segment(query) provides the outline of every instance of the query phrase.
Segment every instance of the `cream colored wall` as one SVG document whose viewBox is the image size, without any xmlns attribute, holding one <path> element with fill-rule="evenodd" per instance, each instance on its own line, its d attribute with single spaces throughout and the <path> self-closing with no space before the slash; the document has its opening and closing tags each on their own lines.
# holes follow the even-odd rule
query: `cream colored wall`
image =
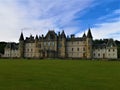
<svg viewBox="0 0 120 90">
<path fill-rule="evenodd" d="M 19 57 L 19 53 L 18 50 L 11 50 L 11 57 Z"/>
<path fill-rule="evenodd" d="M 18 50 L 5 49 L 5 53 L 3 57 L 19 57 L 19 53 Z"/>
<path fill-rule="evenodd" d="M 86 49 L 85 44 L 83 41 L 68 41 L 67 44 L 66 48 L 66 52 L 68 57 L 77 58 L 83 58 L 83 53 L 87 52 L 85 51 L 84 50 L 85 47 Z M 73 52 L 72 50 L 73 47 Z M 79 47 L 79 51 L 78 49 Z"/>
<path fill-rule="evenodd" d="M 55 50 L 56 52 L 57 48 L 57 42 L 55 41 L 44 41 L 43 40 L 42 45 L 41 49 L 45 50 L 43 49 L 48 50 Z"/>
<path fill-rule="evenodd" d="M 104 49 L 94 49 L 93 52 L 93 58 L 107 58 L 106 55 L 106 49 L 102 48 Z M 104 53 L 105 56 L 103 56 Z"/>
<path fill-rule="evenodd" d="M 104 58 L 113 59 L 117 59 L 117 48 L 116 47 L 114 48 L 108 48 L 98 49 L 94 49 L 93 52 L 93 58 Z M 104 53 L 105 56 L 103 56 Z M 114 50 L 113 51 L 113 49 L 114 49 Z M 110 51 L 109 52 L 109 50 L 110 50 Z"/>
<path fill-rule="evenodd" d="M 117 59 L 117 48 L 115 47 L 113 48 L 107 48 L 106 51 L 107 55 L 106 53 L 107 58 L 108 58 L 111 59 L 109 58 L 113 59 Z"/>
<path fill-rule="evenodd" d="M 35 43 L 25 43 L 24 56 L 29 58 L 32 57 L 32 58 L 35 57 Z"/>
<path fill-rule="evenodd" d="M 11 57 L 11 50 L 9 49 L 5 49 L 4 57 Z"/>
</svg>

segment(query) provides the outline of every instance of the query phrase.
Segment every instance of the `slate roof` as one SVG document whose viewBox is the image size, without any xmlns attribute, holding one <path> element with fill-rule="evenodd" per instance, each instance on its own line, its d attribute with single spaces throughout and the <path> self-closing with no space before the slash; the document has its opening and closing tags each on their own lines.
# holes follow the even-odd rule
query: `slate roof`
<svg viewBox="0 0 120 90">
<path fill-rule="evenodd" d="M 83 38 L 86 38 L 87 37 L 85 33 L 83 34 Z"/>
<path fill-rule="evenodd" d="M 26 37 L 25 42 L 27 42 L 34 43 L 35 41 L 34 37 L 31 35 L 29 36 L 31 37 Z"/>
<path fill-rule="evenodd" d="M 93 38 L 91 32 L 91 30 L 89 29 L 87 34 L 87 38 Z"/>
<path fill-rule="evenodd" d="M 62 39 L 63 38 L 67 38 L 66 37 L 64 30 L 63 30 L 61 34 Z"/>
<path fill-rule="evenodd" d="M 24 39 L 23 33 L 22 32 L 19 39 L 19 41 L 25 40 Z"/>
<path fill-rule="evenodd" d="M 84 38 L 78 37 L 74 37 L 76 38 L 68 38 L 65 40 L 70 41 L 84 41 Z"/>
<path fill-rule="evenodd" d="M 117 47 L 117 46 L 115 42 L 113 39 L 105 39 L 104 38 L 103 43 L 95 44 L 93 42 L 93 48 L 100 48 L 113 47 Z"/>
<path fill-rule="evenodd" d="M 18 43 L 7 43 L 6 47 L 5 48 L 14 50 L 18 50 Z"/>
<path fill-rule="evenodd" d="M 107 45 L 107 47 L 116 47 L 117 46 L 115 42 L 114 43 L 113 39 L 109 39 Z"/>
<path fill-rule="evenodd" d="M 52 40 L 56 38 L 57 36 L 57 35 L 54 30 L 49 30 L 44 39 L 48 39 Z"/>
</svg>

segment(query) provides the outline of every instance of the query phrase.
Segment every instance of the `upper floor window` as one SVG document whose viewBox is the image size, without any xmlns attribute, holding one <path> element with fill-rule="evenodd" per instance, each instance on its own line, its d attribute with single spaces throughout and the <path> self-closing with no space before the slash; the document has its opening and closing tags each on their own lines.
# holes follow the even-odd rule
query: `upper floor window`
<svg viewBox="0 0 120 90">
<path fill-rule="evenodd" d="M 46 46 L 46 42 L 44 42 L 44 46 Z"/>
<path fill-rule="evenodd" d="M 98 51 L 100 51 L 100 48 L 98 48 Z"/>
<path fill-rule="evenodd" d="M 100 56 L 100 54 L 97 55 Z"/>
<path fill-rule="evenodd" d="M 83 51 L 85 51 L 85 48 L 83 48 Z"/>
<path fill-rule="evenodd" d="M 113 49 L 113 53 L 115 50 L 116 49 Z"/>
<path fill-rule="evenodd" d="M 50 46 L 50 42 L 48 42 L 48 46 Z"/>
<path fill-rule="evenodd" d="M 110 46 L 113 47 L 113 45 Z"/>
<path fill-rule="evenodd" d="M 51 42 L 51 43 L 53 47 L 55 43 L 53 42 Z"/>
<path fill-rule="evenodd" d="M 39 48 L 41 48 L 41 44 L 39 44 Z"/>
<path fill-rule="evenodd" d="M 74 49 L 75 48 L 72 48 L 72 52 Z"/>
<path fill-rule="evenodd" d="M 77 48 L 77 51 L 79 51 L 79 48 Z"/>
<path fill-rule="evenodd" d="M 73 41 L 72 44 L 73 46 Z"/>
<path fill-rule="evenodd" d="M 90 50 L 90 46 L 89 45 L 88 50 Z"/>
<path fill-rule="evenodd" d="M 61 42 L 59 45 L 58 43 L 58 48 L 61 48 L 62 46 Z"/>
</svg>

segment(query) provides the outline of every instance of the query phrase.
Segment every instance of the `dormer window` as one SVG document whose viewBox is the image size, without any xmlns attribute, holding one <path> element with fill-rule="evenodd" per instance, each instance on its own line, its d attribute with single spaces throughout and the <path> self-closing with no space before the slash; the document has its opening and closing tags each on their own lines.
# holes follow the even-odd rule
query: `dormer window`
<svg viewBox="0 0 120 90">
<path fill-rule="evenodd" d="M 113 47 L 113 45 L 110 46 Z"/>
<path fill-rule="evenodd" d="M 50 46 L 50 42 L 48 42 L 48 46 Z"/>
</svg>

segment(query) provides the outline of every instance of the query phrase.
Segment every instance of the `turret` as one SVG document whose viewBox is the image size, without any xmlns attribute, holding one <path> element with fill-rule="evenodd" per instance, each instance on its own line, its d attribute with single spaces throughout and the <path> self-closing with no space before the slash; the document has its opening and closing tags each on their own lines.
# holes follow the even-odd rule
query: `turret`
<svg viewBox="0 0 120 90">
<path fill-rule="evenodd" d="M 38 47 L 38 39 L 39 41 L 38 35 L 36 35 L 35 40 L 36 47 Z"/>
<path fill-rule="evenodd" d="M 38 35 L 36 35 L 35 40 L 38 41 L 39 40 Z"/>
<path fill-rule="evenodd" d="M 64 29 L 61 34 L 62 39 L 63 38 L 66 38 L 66 36 L 64 32 Z"/>
<path fill-rule="evenodd" d="M 64 32 L 64 29 L 59 37 L 58 42 L 58 57 L 63 58 L 67 57 L 66 56 L 66 36 Z"/>
<path fill-rule="evenodd" d="M 87 34 L 86 41 L 86 54 L 88 59 L 92 59 L 92 42 L 93 38 L 91 32 L 91 30 L 89 29 Z"/>
<path fill-rule="evenodd" d="M 87 39 L 85 38 L 87 37 L 85 33 L 84 33 L 82 37 L 83 39 Z"/>
<path fill-rule="evenodd" d="M 35 57 L 38 58 L 39 58 L 39 50 L 41 46 L 41 44 L 39 44 L 39 40 L 38 35 L 36 35 L 35 40 L 35 50 L 34 54 L 35 52 Z"/>
<path fill-rule="evenodd" d="M 19 39 L 19 41 L 24 41 L 24 37 L 22 31 Z"/>
<path fill-rule="evenodd" d="M 20 58 L 24 58 L 24 37 L 22 32 L 19 39 L 19 56 Z"/>
<path fill-rule="evenodd" d="M 91 38 L 92 39 L 93 38 L 91 32 L 90 28 L 89 28 L 87 36 L 87 38 Z"/>
</svg>

